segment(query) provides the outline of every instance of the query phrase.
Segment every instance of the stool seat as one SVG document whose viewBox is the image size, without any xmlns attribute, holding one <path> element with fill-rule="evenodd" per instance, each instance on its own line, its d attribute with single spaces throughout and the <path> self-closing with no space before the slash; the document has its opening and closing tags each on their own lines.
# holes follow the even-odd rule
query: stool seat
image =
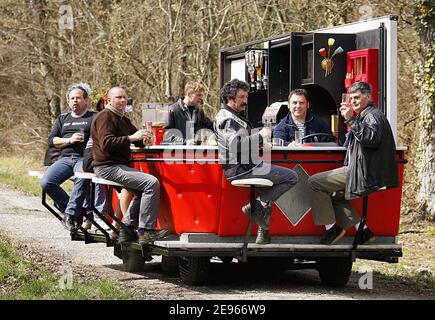
<svg viewBox="0 0 435 320">
<path fill-rule="evenodd" d="M 28 173 L 29 176 L 33 176 L 39 178 L 40 180 L 43 176 L 45 172 L 45 170 L 29 170 Z"/>
<path fill-rule="evenodd" d="M 245 179 L 238 179 L 231 181 L 232 186 L 243 187 L 249 187 L 253 186 L 262 187 L 269 187 L 273 186 L 273 182 L 267 179 L 261 178 L 249 178 Z"/>
<path fill-rule="evenodd" d="M 28 173 L 29 176 L 35 176 L 37 177 L 42 174 L 43 175 L 45 171 L 46 170 L 29 170 Z"/>
<path fill-rule="evenodd" d="M 86 179 L 93 179 L 91 178 L 96 177 L 95 173 L 89 172 L 75 172 L 74 175 L 75 178 Z"/>
<path fill-rule="evenodd" d="M 95 176 L 92 178 L 92 182 L 95 183 L 101 184 L 114 186 L 118 186 L 122 187 L 122 185 L 116 182 L 109 180 L 101 178 Z"/>
</svg>

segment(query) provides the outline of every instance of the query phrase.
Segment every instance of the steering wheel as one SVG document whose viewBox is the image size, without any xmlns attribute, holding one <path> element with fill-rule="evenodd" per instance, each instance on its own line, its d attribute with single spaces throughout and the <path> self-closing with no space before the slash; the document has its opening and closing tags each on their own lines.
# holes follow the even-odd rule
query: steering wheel
<svg viewBox="0 0 435 320">
<path fill-rule="evenodd" d="M 333 135 L 334 134 L 326 133 L 315 133 L 307 135 L 302 138 L 302 142 L 304 142 L 305 139 L 317 136 L 319 137 L 321 136 L 325 136 L 333 138 L 338 145 L 342 145 L 340 139 Z"/>
</svg>

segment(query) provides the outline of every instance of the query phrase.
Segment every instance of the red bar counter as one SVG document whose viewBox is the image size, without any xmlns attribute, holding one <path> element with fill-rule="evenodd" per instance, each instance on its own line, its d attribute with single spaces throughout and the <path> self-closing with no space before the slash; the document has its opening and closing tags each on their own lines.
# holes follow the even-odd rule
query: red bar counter
<svg viewBox="0 0 435 320">
<path fill-rule="evenodd" d="M 234 187 L 227 180 L 218 161 L 217 147 L 211 146 L 152 146 L 144 149 L 132 149 L 132 155 L 135 168 L 152 174 L 157 177 L 161 184 L 161 196 L 159 218 L 159 225 L 172 230 L 175 234 L 190 233 L 214 233 L 220 236 L 240 236 L 244 235 L 248 221 L 241 211 L 241 207 L 249 201 L 249 189 Z M 376 236 L 396 236 L 399 230 L 400 210 L 404 164 L 404 154 L 405 148 L 398 148 L 397 155 L 399 166 L 400 187 L 388 190 L 379 191 L 369 196 L 368 216 L 367 223 Z M 290 148 L 286 147 L 275 147 L 272 151 L 272 163 L 294 169 L 297 164 L 301 166 L 306 173 L 310 175 L 342 166 L 345 152 L 344 147 L 311 147 L 307 146 Z M 321 235 L 324 231 L 324 227 L 314 225 L 311 213 L 307 214 L 294 226 L 278 207 L 274 205 L 271 220 L 270 231 L 272 236 L 313 236 Z M 351 201 L 359 213 L 362 211 L 362 198 Z M 347 235 L 353 235 L 356 231 L 352 228 Z M 257 232 L 256 227 L 252 229 L 252 235 Z"/>
</svg>

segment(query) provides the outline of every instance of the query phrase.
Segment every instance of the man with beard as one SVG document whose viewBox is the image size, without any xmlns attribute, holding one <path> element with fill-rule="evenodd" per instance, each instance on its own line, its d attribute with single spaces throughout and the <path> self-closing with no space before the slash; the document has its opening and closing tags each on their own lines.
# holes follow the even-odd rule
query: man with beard
<svg viewBox="0 0 435 320">
<path fill-rule="evenodd" d="M 284 193 L 295 185 L 299 178 L 295 171 L 281 166 L 271 165 L 270 161 L 263 161 L 255 157 L 259 152 L 253 148 L 263 147 L 271 134 L 270 128 L 263 128 L 255 133 L 251 124 L 244 114 L 247 105 L 249 90 L 249 85 L 245 82 L 234 78 L 223 86 L 221 94 L 223 104 L 216 117 L 215 128 L 218 143 L 219 159 L 224 171 L 225 177 L 230 181 L 237 179 L 262 178 L 273 182 L 273 186 L 261 188 L 260 195 L 256 201 L 254 211 L 249 203 L 242 207 L 242 211 L 245 215 L 252 217 L 259 227 L 256 240 L 256 244 L 266 244 L 271 242 L 269 231 L 270 219 L 272 211 L 272 204 Z"/>
</svg>

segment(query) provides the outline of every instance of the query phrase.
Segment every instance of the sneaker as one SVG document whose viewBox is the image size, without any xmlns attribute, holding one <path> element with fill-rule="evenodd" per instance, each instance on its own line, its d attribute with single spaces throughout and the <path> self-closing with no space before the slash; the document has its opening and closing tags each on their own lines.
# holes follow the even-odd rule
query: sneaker
<svg viewBox="0 0 435 320">
<path fill-rule="evenodd" d="M 143 232 L 138 233 L 138 237 L 140 245 L 141 244 L 147 244 L 151 243 L 155 241 L 161 240 L 167 236 L 169 232 L 165 229 L 161 229 L 163 230 L 146 230 Z"/>
<path fill-rule="evenodd" d="M 334 225 L 334 226 L 325 232 L 325 233 L 322 237 L 320 243 L 323 244 L 328 245 L 332 245 L 338 242 L 345 235 L 346 231 L 339 226 L 335 224 Z"/>
<path fill-rule="evenodd" d="M 257 236 L 255 242 L 257 244 L 269 244 L 271 241 L 269 230 L 261 227 L 259 227 L 257 232 Z"/>
<path fill-rule="evenodd" d="M 75 216 L 70 215 L 66 213 L 65 213 L 61 222 L 65 229 L 69 231 L 75 231 L 79 228 L 80 224 L 78 220 Z"/>
<path fill-rule="evenodd" d="M 137 241 L 138 237 L 136 232 L 134 228 L 130 225 L 126 225 L 125 227 L 121 227 L 120 229 L 119 236 L 119 243 L 126 243 L 130 242 Z"/>
<path fill-rule="evenodd" d="M 258 226 L 264 228 L 264 229 L 268 229 L 268 225 L 264 217 L 264 211 L 260 201 L 256 200 L 255 206 L 255 210 L 252 214 L 251 210 L 251 206 L 250 203 L 242 207 L 242 210 L 245 215 L 252 218 Z"/>
<path fill-rule="evenodd" d="M 360 245 L 366 245 L 372 243 L 375 239 L 375 237 L 369 228 L 368 227 L 364 229 L 363 230 L 360 236 L 358 243 Z"/>
<path fill-rule="evenodd" d="M 82 228 L 86 230 L 87 230 L 91 229 L 92 225 L 93 224 L 89 221 L 91 220 L 87 220 L 82 224 Z"/>
</svg>

